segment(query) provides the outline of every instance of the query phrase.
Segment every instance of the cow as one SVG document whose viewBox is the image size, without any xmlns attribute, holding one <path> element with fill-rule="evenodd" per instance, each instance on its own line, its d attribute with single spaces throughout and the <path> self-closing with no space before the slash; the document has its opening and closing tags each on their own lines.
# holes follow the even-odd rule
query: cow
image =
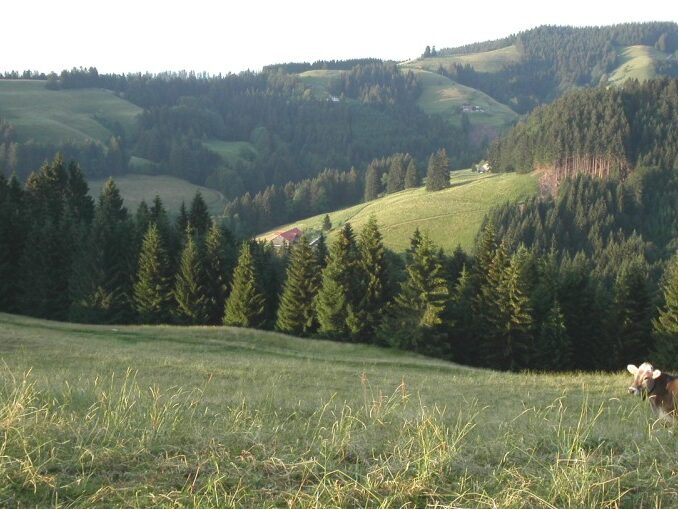
<svg viewBox="0 0 678 509">
<path fill-rule="evenodd" d="M 651 407 L 656 417 L 660 420 L 672 423 L 678 421 L 678 378 L 656 369 L 648 362 L 645 362 L 638 367 L 632 364 L 628 364 L 627 369 L 634 377 L 632 385 L 628 388 L 628 392 L 633 395 L 649 399 Z"/>
</svg>

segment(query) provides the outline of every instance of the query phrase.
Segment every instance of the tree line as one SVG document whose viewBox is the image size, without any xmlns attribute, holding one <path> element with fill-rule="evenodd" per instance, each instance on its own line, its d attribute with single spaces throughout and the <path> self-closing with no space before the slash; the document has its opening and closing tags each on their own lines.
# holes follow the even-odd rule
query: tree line
<svg viewBox="0 0 678 509">
<path fill-rule="evenodd" d="M 288 250 L 276 251 L 269 245 L 237 238 L 211 219 L 199 194 L 174 218 L 170 218 L 158 197 L 150 205 L 143 202 L 133 216 L 126 209 L 113 180 L 108 180 L 95 204 L 78 165 L 58 158 L 31 175 L 23 188 L 16 178 L 0 180 L 0 310 L 48 318 L 97 323 L 153 323 L 218 324 L 273 329 L 297 335 L 395 346 L 459 362 L 499 369 L 614 369 L 656 351 L 668 365 L 675 365 L 676 313 L 676 207 L 674 173 L 648 169 L 632 183 L 605 182 L 582 176 L 562 186 L 557 200 L 508 205 L 490 216 L 479 234 L 472 257 L 460 248 L 447 255 L 431 241 L 426 232 L 414 231 L 409 250 L 402 257 L 385 249 L 376 219 L 372 218 L 358 234 L 347 222 L 332 240 L 303 238 Z M 674 229 L 659 236 L 669 222 Z"/>
<path fill-rule="evenodd" d="M 317 176 L 294 183 L 290 182 L 284 185 L 272 185 L 253 195 L 247 193 L 227 203 L 224 210 L 224 222 L 230 230 L 240 236 L 251 235 L 268 230 L 276 226 L 359 203 L 374 200 L 381 196 L 421 186 L 422 179 L 415 159 L 410 153 L 397 153 L 390 156 L 373 160 L 364 171 L 364 177 L 354 168 L 343 172 L 336 170 L 326 169 Z M 443 148 L 430 155 L 426 175 L 426 190 L 435 191 L 449 187 L 451 165 L 446 150 Z"/>
</svg>

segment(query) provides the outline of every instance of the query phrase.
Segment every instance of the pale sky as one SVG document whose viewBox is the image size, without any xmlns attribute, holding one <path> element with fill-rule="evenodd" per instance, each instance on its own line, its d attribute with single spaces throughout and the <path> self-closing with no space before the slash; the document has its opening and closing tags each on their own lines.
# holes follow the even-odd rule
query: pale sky
<svg viewBox="0 0 678 509">
<path fill-rule="evenodd" d="M 6 0 L 1 10 L 0 71 L 26 69 L 58 72 L 65 68 L 95 66 L 101 72 L 123 72 L 179 70 L 207 71 L 212 74 L 255 70 L 272 63 L 370 57 L 399 60 L 417 57 L 427 44 L 441 48 L 498 38 L 543 24 L 574 25 L 603 25 L 634 21 L 678 21 L 678 2 L 674 0 L 631 0 L 609 1 L 585 0 L 497 1 L 469 0 L 421 1 L 345 0 L 330 2 L 321 0 L 239 1 L 192 0 L 183 2 L 148 0 Z"/>
</svg>

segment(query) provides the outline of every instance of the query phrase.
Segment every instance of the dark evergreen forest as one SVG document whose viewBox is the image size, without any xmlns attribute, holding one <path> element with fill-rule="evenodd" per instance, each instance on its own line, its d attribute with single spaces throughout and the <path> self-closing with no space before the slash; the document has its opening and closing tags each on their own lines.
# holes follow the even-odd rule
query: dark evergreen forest
<svg viewBox="0 0 678 509">
<path fill-rule="evenodd" d="M 669 366 L 677 366 L 675 294 L 678 258 L 678 172 L 640 167 L 624 180 L 580 175 L 564 180 L 556 197 L 536 198 L 521 204 L 508 204 L 492 212 L 479 234 L 473 256 L 459 248 L 447 255 L 430 241 L 427 232 L 414 231 L 409 251 L 403 256 L 385 250 L 375 219 L 357 233 L 348 222 L 328 247 L 324 238 L 304 238 L 290 249 L 275 251 L 272 246 L 237 237 L 211 219 L 199 194 L 172 219 L 159 198 L 130 214 L 111 179 L 96 202 L 88 196 L 86 183 L 78 165 L 58 158 L 33 173 L 23 187 L 16 178 L 0 178 L 0 310 L 54 319 L 93 323 L 221 324 L 279 330 L 293 334 L 394 346 L 472 365 L 511 370 L 618 369 L 631 360 L 653 355 Z M 351 179 L 351 173 L 327 173 L 326 179 Z M 402 165 L 404 154 L 391 159 Z"/>
</svg>

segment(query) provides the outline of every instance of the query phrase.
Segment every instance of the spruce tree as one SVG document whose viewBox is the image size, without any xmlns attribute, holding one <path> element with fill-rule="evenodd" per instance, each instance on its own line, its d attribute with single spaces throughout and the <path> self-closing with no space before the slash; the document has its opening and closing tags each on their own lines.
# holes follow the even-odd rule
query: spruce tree
<svg viewBox="0 0 678 509">
<path fill-rule="evenodd" d="M 199 190 L 197 191 L 191 203 L 189 217 L 189 221 L 198 236 L 204 236 L 209 228 L 211 223 L 211 220 L 208 208 Z"/>
<path fill-rule="evenodd" d="M 449 292 L 448 283 L 443 276 L 443 269 L 438 256 L 436 247 L 425 231 L 413 254 L 412 262 L 406 266 L 406 278 L 401 284 L 400 292 L 396 296 L 390 312 L 390 318 L 385 321 L 380 333 L 394 346 L 429 353 L 440 353 L 444 347 L 440 337 L 442 317 L 449 300 Z"/>
<path fill-rule="evenodd" d="M 313 333 L 317 324 L 314 301 L 319 288 L 319 269 L 316 257 L 306 238 L 302 237 L 292 248 L 290 259 L 287 269 L 287 276 L 283 289 L 277 314 L 276 329 L 282 332 L 298 335 L 307 335 Z"/>
<path fill-rule="evenodd" d="M 321 233 L 315 245 L 315 250 L 316 258 L 319 270 L 322 271 L 326 267 L 329 254 L 328 248 L 327 247 L 325 235 Z"/>
<path fill-rule="evenodd" d="M 331 230 L 332 226 L 332 224 L 330 218 L 328 214 L 326 214 L 323 219 L 322 227 L 323 231 L 327 231 Z"/>
<path fill-rule="evenodd" d="M 179 268 L 175 278 L 174 291 L 174 297 L 177 307 L 177 314 L 181 322 L 191 324 L 205 324 L 208 319 L 208 305 L 207 284 L 203 261 L 203 256 L 195 239 L 195 234 L 190 226 L 186 231 L 183 250 L 180 259 Z"/>
<path fill-rule="evenodd" d="M 223 319 L 225 302 L 230 280 L 230 275 L 235 264 L 235 254 L 230 235 L 215 222 L 213 222 L 205 239 L 205 282 L 207 301 L 207 323 L 214 325 L 222 323 Z"/>
<path fill-rule="evenodd" d="M 652 349 L 651 320 L 651 299 L 647 283 L 648 274 L 644 260 L 637 259 L 627 262 L 622 268 L 615 282 L 613 309 L 617 342 L 615 347 L 616 355 L 616 367 L 621 367 L 637 359 L 645 358 Z"/>
<path fill-rule="evenodd" d="M 450 187 L 450 174 L 449 161 L 446 150 L 443 148 L 430 156 L 427 172 L 426 191 L 437 191 Z"/>
<path fill-rule="evenodd" d="M 316 309 L 319 326 L 319 333 L 325 336 L 340 339 L 347 339 L 351 336 L 348 321 L 354 311 L 357 283 L 357 251 L 354 235 L 350 223 L 346 223 L 331 246 L 327 264 L 322 273 L 322 279 L 321 286 L 316 299 Z"/>
<path fill-rule="evenodd" d="M 360 311 L 360 316 L 354 327 L 356 335 L 364 339 L 375 340 L 376 333 L 382 321 L 384 308 L 387 302 L 388 277 L 385 258 L 385 250 L 375 215 L 371 215 L 367 223 L 360 233 L 358 244 L 360 278 L 364 283 L 360 286 L 361 294 L 358 298 L 357 307 Z"/>
<path fill-rule="evenodd" d="M 664 275 L 662 287 L 663 299 L 664 304 L 661 308 L 657 317 L 653 322 L 653 332 L 655 340 L 656 357 L 661 360 L 662 364 L 671 369 L 678 369 L 678 252 L 670 260 Z"/>
<path fill-rule="evenodd" d="M 130 221 L 118 189 L 113 180 L 109 179 L 104 186 L 97 202 L 92 227 L 75 262 L 78 270 L 74 271 L 70 286 L 72 301 L 69 315 L 71 320 L 76 321 L 104 323 L 125 323 L 133 320 L 133 282 L 138 253 L 134 227 Z"/>
<path fill-rule="evenodd" d="M 408 164 L 405 176 L 405 187 L 406 189 L 419 187 L 420 184 L 418 171 L 415 160 L 411 159 Z"/>
<path fill-rule="evenodd" d="M 402 157 L 399 156 L 394 158 L 389 169 L 386 187 L 386 194 L 394 193 L 403 190 L 405 186 L 406 169 Z"/>
<path fill-rule="evenodd" d="M 535 347 L 536 358 L 533 367 L 540 370 L 559 371 L 565 371 L 573 368 L 572 349 L 572 345 L 566 330 L 565 319 L 557 300 L 554 300 L 551 305 L 541 325 Z"/>
<path fill-rule="evenodd" d="M 265 298 L 260 289 L 259 277 L 255 269 L 255 262 L 250 242 L 243 242 L 234 274 L 231 291 L 225 303 L 224 324 L 232 326 L 255 328 L 260 327 L 265 319 Z"/>
<path fill-rule="evenodd" d="M 367 168 L 365 176 L 365 180 L 364 201 L 370 201 L 378 198 L 381 191 L 381 175 L 378 166 L 372 162 Z"/>
<path fill-rule="evenodd" d="M 134 303 L 141 323 L 166 323 L 170 320 L 173 303 L 171 276 L 169 266 L 169 260 L 157 225 L 152 223 L 145 235 L 139 256 L 138 270 L 134 290 Z"/>
</svg>

